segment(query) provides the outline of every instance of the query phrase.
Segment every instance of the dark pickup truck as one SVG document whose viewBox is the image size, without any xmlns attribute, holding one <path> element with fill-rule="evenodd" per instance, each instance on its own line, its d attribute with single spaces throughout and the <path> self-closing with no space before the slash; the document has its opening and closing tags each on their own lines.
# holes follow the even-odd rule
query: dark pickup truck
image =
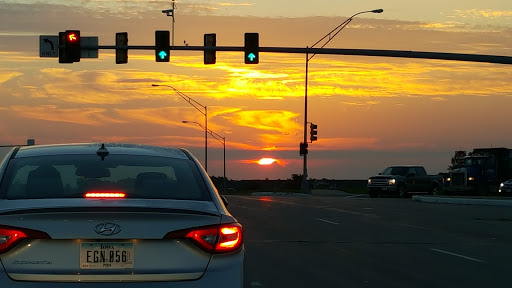
<svg viewBox="0 0 512 288">
<path fill-rule="evenodd" d="M 378 197 L 382 194 L 394 194 L 402 197 L 406 197 L 410 194 L 428 194 L 437 195 L 443 186 L 443 175 L 427 175 L 425 168 L 422 166 L 390 166 L 377 175 L 369 178 L 367 186 L 370 197 L 374 198 Z"/>
</svg>

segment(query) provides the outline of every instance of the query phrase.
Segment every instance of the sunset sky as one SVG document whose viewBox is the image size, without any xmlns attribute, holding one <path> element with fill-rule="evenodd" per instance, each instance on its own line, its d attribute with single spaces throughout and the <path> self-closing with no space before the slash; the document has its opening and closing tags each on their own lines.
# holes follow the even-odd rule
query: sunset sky
<svg viewBox="0 0 512 288">
<path fill-rule="evenodd" d="M 231 179 L 288 179 L 293 174 L 302 174 L 302 158 L 297 150 L 303 138 L 305 54 L 260 53 L 260 65 L 244 65 L 243 52 L 217 52 L 217 64 L 204 66 L 202 51 L 171 51 L 171 63 L 155 63 L 154 51 L 129 50 L 129 64 L 115 65 L 115 50 L 100 50 L 98 59 L 82 59 L 80 63 L 58 64 L 58 58 L 39 58 L 39 35 L 54 35 L 69 29 L 79 29 L 82 36 L 99 36 L 99 45 L 115 45 L 115 32 L 128 32 L 129 45 L 154 45 L 154 30 L 171 30 L 172 19 L 160 11 L 171 8 L 171 1 L 95 0 L 72 1 L 64 0 L 0 0 L 0 145 L 21 144 L 34 137 L 37 144 L 80 142 L 123 142 L 183 147 L 189 149 L 204 165 L 204 130 L 199 125 L 183 124 L 184 120 L 204 124 L 204 116 L 171 89 L 150 84 L 170 85 L 208 108 L 208 128 L 226 139 L 226 176 Z M 365 179 L 392 164 L 423 164 L 431 175 L 445 171 L 455 151 L 484 147 L 512 147 L 511 125 L 512 91 L 512 65 L 397 58 L 333 55 L 316 55 L 309 63 L 308 120 L 318 125 L 318 140 L 309 145 L 308 166 L 309 177 L 319 179 Z M 217 46 L 243 46 L 245 32 L 259 33 L 261 47 L 308 47 L 356 12 L 383 8 L 383 14 L 360 14 L 325 47 L 332 48 L 403 50 L 512 56 L 512 2 L 508 0 L 417 0 L 361 1 L 243 0 L 182 0 L 175 3 L 175 46 L 202 46 L 204 33 L 217 33 Z M 208 145 L 208 173 L 214 176 L 223 175 L 223 144 L 209 136 Z M 262 157 L 275 159 L 262 165 Z"/>
</svg>

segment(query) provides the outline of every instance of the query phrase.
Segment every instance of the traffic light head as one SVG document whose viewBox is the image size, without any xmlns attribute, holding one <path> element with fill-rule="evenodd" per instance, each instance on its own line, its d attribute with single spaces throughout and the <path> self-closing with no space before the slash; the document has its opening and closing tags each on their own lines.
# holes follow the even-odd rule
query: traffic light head
<svg viewBox="0 0 512 288">
<path fill-rule="evenodd" d="M 306 143 L 301 142 L 299 146 L 299 152 L 300 156 L 307 154 L 308 154 L 308 144 Z"/>
<path fill-rule="evenodd" d="M 244 54 L 245 64 L 258 64 L 259 62 L 259 34 L 257 33 L 245 33 Z"/>
<path fill-rule="evenodd" d="M 216 34 L 204 34 L 204 44 L 205 48 L 204 53 L 204 64 L 215 64 L 216 62 L 216 50 L 210 48 L 215 47 L 216 47 Z"/>
<path fill-rule="evenodd" d="M 169 62 L 170 60 L 170 35 L 169 31 L 155 31 L 155 56 L 156 62 Z"/>
<path fill-rule="evenodd" d="M 59 32 L 59 63 L 67 63 L 80 62 L 81 46 L 81 39 L 79 30 L 67 30 L 64 32 Z"/>
<path fill-rule="evenodd" d="M 126 32 L 119 32 L 117 33 L 116 34 L 116 64 L 126 64 L 128 61 L 128 33 Z"/>
<path fill-rule="evenodd" d="M 310 141 L 312 142 L 317 140 L 317 125 L 312 123 L 310 125 Z"/>
</svg>

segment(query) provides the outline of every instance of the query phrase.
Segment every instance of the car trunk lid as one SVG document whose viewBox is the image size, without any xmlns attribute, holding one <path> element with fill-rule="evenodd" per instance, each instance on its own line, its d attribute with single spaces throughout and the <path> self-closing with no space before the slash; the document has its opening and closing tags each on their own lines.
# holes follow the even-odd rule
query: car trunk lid
<svg viewBox="0 0 512 288">
<path fill-rule="evenodd" d="M 41 232 L 38 237 L 30 237 L 23 240 L 6 252 L 0 255 L 0 259 L 8 274 L 13 280 L 28 281 L 100 282 L 119 281 L 167 281 L 192 280 L 202 277 L 212 255 L 200 249 L 191 241 L 181 238 L 173 239 L 165 238 L 169 233 L 199 227 L 219 224 L 221 217 L 212 202 L 203 201 L 155 200 L 138 200 L 108 201 L 69 199 L 61 199 L 57 201 L 43 200 L 1 200 L 10 202 L 9 209 L 0 209 L 0 223 L 4 227 L 26 231 L 30 236 L 33 230 Z"/>
</svg>

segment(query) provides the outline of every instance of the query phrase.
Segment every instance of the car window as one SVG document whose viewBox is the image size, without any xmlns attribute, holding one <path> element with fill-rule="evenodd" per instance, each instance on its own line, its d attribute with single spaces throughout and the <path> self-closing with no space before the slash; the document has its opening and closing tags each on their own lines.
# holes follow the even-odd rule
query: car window
<svg viewBox="0 0 512 288">
<path fill-rule="evenodd" d="M 396 175 L 405 176 L 407 173 L 407 168 L 405 167 L 393 167 L 391 170 L 389 175 Z"/>
<path fill-rule="evenodd" d="M 427 175 L 425 170 L 419 167 L 417 167 L 415 168 L 416 176 L 425 176 Z"/>
<path fill-rule="evenodd" d="M 2 198 L 13 199 L 68 198 L 80 198 L 89 192 L 121 192 L 126 194 L 126 198 L 144 198 L 198 200 L 210 200 L 205 184 L 195 164 L 189 160 L 150 156 L 110 155 L 103 160 L 95 155 L 60 155 L 58 156 L 47 156 L 13 159 L 9 162 L 5 176 L 1 183 L 0 194 Z"/>
</svg>

